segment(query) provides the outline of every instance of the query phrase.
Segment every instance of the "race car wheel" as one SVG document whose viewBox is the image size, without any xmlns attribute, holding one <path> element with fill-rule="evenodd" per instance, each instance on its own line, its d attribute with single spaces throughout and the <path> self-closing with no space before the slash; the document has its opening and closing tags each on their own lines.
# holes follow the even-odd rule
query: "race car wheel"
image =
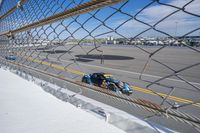
<svg viewBox="0 0 200 133">
<path fill-rule="evenodd" d="M 115 87 L 113 84 L 109 84 L 108 87 L 109 90 L 115 91 L 116 88 Z"/>
<path fill-rule="evenodd" d="M 86 78 L 82 78 L 82 82 L 87 83 L 87 82 Z"/>
</svg>

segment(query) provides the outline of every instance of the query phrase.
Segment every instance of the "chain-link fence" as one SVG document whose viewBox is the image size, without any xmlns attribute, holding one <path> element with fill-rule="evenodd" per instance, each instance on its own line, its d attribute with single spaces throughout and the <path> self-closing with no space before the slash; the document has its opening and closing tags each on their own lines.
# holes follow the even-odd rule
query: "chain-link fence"
<svg viewBox="0 0 200 133">
<path fill-rule="evenodd" d="M 16 65 L 21 68 L 26 68 L 31 69 L 31 73 L 36 73 L 40 72 L 54 78 L 67 81 L 90 89 L 99 93 L 95 95 L 91 95 L 87 91 L 87 97 L 98 98 L 101 102 L 106 96 L 110 98 L 105 102 L 132 114 L 142 117 L 146 120 L 150 120 L 179 131 L 194 132 L 198 132 L 200 128 L 200 82 L 199 78 L 200 72 L 200 9 L 199 0 L 147 0 L 143 1 L 123 0 L 41 0 L 27 0 L 15 1 L 3 0 L 0 7 L 0 47 L 1 63 Z M 81 82 L 83 75 L 97 72 L 110 73 L 117 79 L 128 83 L 133 90 L 133 94 L 129 96 L 116 92 L 85 84 Z M 174 125 L 171 119 L 182 122 Z M 135 108 L 139 108 L 146 111 L 136 111 Z M 181 127 L 185 128 L 179 129 Z"/>
</svg>

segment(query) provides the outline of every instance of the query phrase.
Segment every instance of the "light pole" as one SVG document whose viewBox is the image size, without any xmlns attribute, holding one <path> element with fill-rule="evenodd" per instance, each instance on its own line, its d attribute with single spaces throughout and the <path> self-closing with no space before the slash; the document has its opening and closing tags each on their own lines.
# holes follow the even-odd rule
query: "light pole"
<svg viewBox="0 0 200 133">
<path fill-rule="evenodd" d="M 177 33 L 178 23 L 176 20 L 175 25 L 176 23 L 175 32 L 175 37 L 177 37 Z"/>
</svg>

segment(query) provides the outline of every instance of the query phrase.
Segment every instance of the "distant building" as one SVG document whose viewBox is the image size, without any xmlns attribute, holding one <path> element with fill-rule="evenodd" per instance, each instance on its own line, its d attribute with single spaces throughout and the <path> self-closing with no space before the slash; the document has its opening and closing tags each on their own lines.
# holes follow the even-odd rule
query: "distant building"
<svg viewBox="0 0 200 133">
<path fill-rule="evenodd" d="M 126 39 L 128 38 L 118 38 L 114 39 L 112 36 L 108 36 L 105 42 L 107 44 L 112 44 L 119 45 L 117 44 L 124 45 L 137 45 L 154 46 L 164 46 L 162 45 L 171 46 L 183 46 L 187 45 L 196 47 L 200 47 L 200 37 L 198 36 L 194 36 L 178 37 L 174 38 L 170 37 L 155 38 L 149 37 L 132 38 Z"/>
<path fill-rule="evenodd" d="M 108 36 L 106 42 L 106 44 L 114 44 L 114 38 L 112 36 Z"/>
</svg>

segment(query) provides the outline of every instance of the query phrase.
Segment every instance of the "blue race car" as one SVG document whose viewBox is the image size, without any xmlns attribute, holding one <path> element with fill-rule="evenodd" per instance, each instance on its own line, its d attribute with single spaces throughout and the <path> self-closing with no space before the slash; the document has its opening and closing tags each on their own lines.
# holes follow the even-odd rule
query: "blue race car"
<svg viewBox="0 0 200 133">
<path fill-rule="evenodd" d="M 116 91 L 120 92 L 119 91 L 125 94 L 129 95 L 133 93 L 133 89 L 130 87 L 128 83 L 124 82 L 114 79 L 112 75 L 111 74 L 101 73 L 95 73 L 91 74 L 88 74 L 83 76 L 82 81 L 83 82 L 88 84 L 93 85 L 104 88 L 112 90 L 118 92 Z"/>
<path fill-rule="evenodd" d="M 6 58 L 4 59 L 11 60 L 16 60 L 17 57 L 14 55 L 9 55 L 4 57 Z"/>
</svg>

